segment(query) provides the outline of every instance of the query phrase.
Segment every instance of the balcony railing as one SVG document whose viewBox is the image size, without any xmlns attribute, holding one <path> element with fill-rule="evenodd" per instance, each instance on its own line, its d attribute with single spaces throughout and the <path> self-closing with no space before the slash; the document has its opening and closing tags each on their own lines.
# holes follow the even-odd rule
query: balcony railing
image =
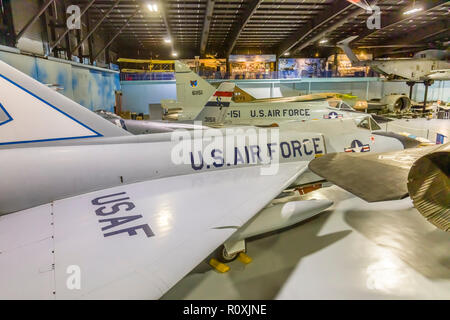
<svg viewBox="0 0 450 320">
<path fill-rule="evenodd" d="M 209 79 L 228 80 L 265 79 L 290 79 L 313 78 L 331 78 L 340 77 L 342 76 L 333 74 L 332 71 L 325 71 L 313 73 L 309 73 L 305 71 L 290 70 L 288 71 L 278 71 L 262 73 L 250 72 L 235 72 L 231 73 L 221 72 L 211 72 L 205 71 L 199 73 L 202 78 Z M 121 73 L 120 76 L 121 81 L 137 81 L 160 80 L 174 80 L 176 75 L 172 72 L 157 73 L 155 72 L 150 72 L 148 73 Z M 344 75 L 341 77 L 365 77 L 369 75 L 364 72 L 356 72 L 352 75 Z"/>
</svg>

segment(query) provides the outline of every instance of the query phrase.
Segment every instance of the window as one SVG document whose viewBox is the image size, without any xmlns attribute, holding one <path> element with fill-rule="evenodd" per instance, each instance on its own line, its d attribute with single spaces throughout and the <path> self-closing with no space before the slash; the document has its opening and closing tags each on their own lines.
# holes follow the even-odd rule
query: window
<svg viewBox="0 0 450 320">
<path fill-rule="evenodd" d="M 327 100 L 327 102 L 330 108 L 334 108 L 339 110 L 348 111 L 354 111 L 354 109 L 345 102 L 343 100 L 335 99 L 337 100 L 331 99 L 329 100 Z"/>
<path fill-rule="evenodd" d="M 381 128 L 376 122 L 373 118 L 368 118 L 370 119 L 371 131 L 380 130 L 381 130 Z"/>
<path fill-rule="evenodd" d="M 347 102 L 341 101 L 339 109 L 348 111 L 352 111 L 355 110 L 346 103 Z"/>
<path fill-rule="evenodd" d="M 339 108 L 339 102 L 341 101 L 337 100 L 327 100 L 327 102 L 329 106 L 329 107 L 334 108 Z"/>
<path fill-rule="evenodd" d="M 370 130 L 370 128 L 369 117 L 367 117 L 362 120 L 361 120 L 357 126 L 360 128 L 361 128 L 365 129 Z"/>
<path fill-rule="evenodd" d="M 375 120 L 371 119 L 373 118 L 369 116 L 364 118 L 358 118 L 354 120 L 357 122 L 357 127 L 373 131 L 377 130 L 381 130 L 381 127 L 377 124 Z M 359 124 L 358 122 L 359 120 Z"/>
</svg>

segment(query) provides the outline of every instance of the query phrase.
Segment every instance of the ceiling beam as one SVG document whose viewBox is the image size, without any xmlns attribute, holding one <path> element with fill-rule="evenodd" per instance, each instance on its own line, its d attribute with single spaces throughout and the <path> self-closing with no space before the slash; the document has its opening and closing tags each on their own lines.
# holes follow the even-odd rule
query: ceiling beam
<svg viewBox="0 0 450 320">
<path fill-rule="evenodd" d="M 171 41 L 170 46 L 171 44 L 172 53 L 174 53 L 175 52 L 174 48 L 174 44 L 175 40 L 172 36 L 172 34 L 167 12 L 168 12 L 168 7 L 165 3 L 164 1 L 159 1 L 159 6 L 161 14 L 161 16 L 164 22 L 165 27 L 167 31 L 167 36 Z"/>
<path fill-rule="evenodd" d="M 237 23 L 236 23 L 234 28 L 230 31 L 229 35 L 225 42 L 227 44 L 229 44 L 227 48 L 225 48 L 225 56 L 228 57 L 232 52 L 241 33 L 263 0 L 253 0 L 247 4 L 248 6 L 239 18 Z"/>
<path fill-rule="evenodd" d="M 423 10 L 411 15 L 404 15 L 402 10 L 397 10 L 394 14 L 388 15 L 381 14 L 381 28 L 372 30 L 368 29 L 364 32 L 360 34 L 358 38 L 354 42 L 354 43 L 358 42 L 369 36 L 388 28 L 392 27 L 397 24 L 403 23 L 429 12 L 429 11 L 438 9 L 450 1 L 446 0 L 442 0 L 434 1 L 423 0 L 421 1 L 416 1 L 415 7 L 421 7 Z"/>
<path fill-rule="evenodd" d="M 112 6 L 110 8 L 103 16 L 88 33 L 85 37 L 86 38 L 82 39 L 72 51 L 71 53 L 72 55 L 81 47 L 84 42 L 92 36 L 92 35 L 103 22 L 114 9 L 120 2 L 122 0 L 116 0 Z"/>
<path fill-rule="evenodd" d="M 346 11 L 347 10 L 355 7 L 354 5 L 346 1 L 340 0 L 338 1 L 334 1 L 332 5 L 320 14 L 311 19 L 309 23 L 305 26 L 301 28 L 285 41 L 279 45 L 276 51 L 278 57 L 288 52 L 302 41 L 309 35 L 315 31 L 322 27 L 330 21 Z"/>
<path fill-rule="evenodd" d="M 214 6 L 215 0 L 207 0 L 207 3 L 202 32 L 200 48 L 200 56 L 204 56 L 206 49 L 207 44 L 209 35 L 211 21 L 213 17 Z"/>
<path fill-rule="evenodd" d="M 359 8 L 347 14 L 343 17 L 341 17 L 334 23 L 330 25 L 314 36 L 305 41 L 301 41 L 303 42 L 293 51 L 298 52 L 320 40 L 326 38 L 327 34 L 328 34 L 332 32 L 342 26 L 346 23 L 352 20 L 359 15 L 364 13 L 367 11 L 363 8 Z"/>
<path fill-rule="evenodd" d="M 45 4 L 41 7 L 38 13 L 33 16 L 19 32 L 16 37 L 16 43 L 18 43 L 20 39 L 26 32 L 40 17 L 46 10 L 55 0 L 47 0 Z"/>
<path fill-rule="evenodd" d="M 445 32 L 448 32 L 449 28 L 449 23 L 448 19 L 443 19 L 435 22 L 421 27 L 411 32 L 405 36 L 397 37 L 389 39 L 382 41 L 387 45 L 393 46 L 382 53 L 387 54 L 394 52 L 401 45 L 404 49 L 405 43 L 410 44 L 416 44 L 424 41 L 429 38 Z M 423 45 L 426 46 L 426 44 Z"/>
<path fill-rule="evenodd" d="M 108 42 L 93 58 L 93 61 L 95 61 L 101 53 L 103 53 L 114 41 L 128 25 L 133 18 L 139 13 L 140 9 L 140 7 L 138 7 L 135 11 L 126 21 L 123 25 Z"/>
<path fill-rule="evenodd" d="M 449 19 L 442 19 L 430 24 L 423 26 L 404 36 L 397 38 L 392 41 L 387 40 L 387 44 L 399 44 L 404 43 L 413 44 L 424 40 L 428 38 L 441 33 L 449 30 Z"/>
<path fill-rule="evenodd" d="M 67 28 L 64 32 L 50 47 L 49 52 L 52 52 L 53 50 L 60 42 L 69 32 L 72 29 Z M 81 18 L 94 3 L 97 0 L 91 0 L 84 8 L 80 15 L 80 24 L 81 22 Z"/>
</svg>

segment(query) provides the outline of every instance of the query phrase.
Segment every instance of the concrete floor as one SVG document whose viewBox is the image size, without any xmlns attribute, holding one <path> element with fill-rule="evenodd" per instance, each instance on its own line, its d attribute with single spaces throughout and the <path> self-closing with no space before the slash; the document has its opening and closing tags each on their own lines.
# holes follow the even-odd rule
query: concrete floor
<svg viewBox="0 0 450 320">
<path fill-rule="evenodd" d="M 211 269 L 206 263 L 202 263 L 190 274 L 183 279 L 166 294 L 162 299 L 365 299 L 450 299 L 450 234 L 437 229 L 426 221 L 413 207 L 409 199 L 371 204 L 364 201 L 335 186 L 309 193 L 305 198 L 327 198 L 336 202 L 333 207 L 312 219 L 288 230 L 251 241 L 247 244 L 248 253 L 253 259 L 252 263 L 245 265 L 238 261 L 230 263 L 231 270 L 227 273 L 221 274 Z"/>
</svg>

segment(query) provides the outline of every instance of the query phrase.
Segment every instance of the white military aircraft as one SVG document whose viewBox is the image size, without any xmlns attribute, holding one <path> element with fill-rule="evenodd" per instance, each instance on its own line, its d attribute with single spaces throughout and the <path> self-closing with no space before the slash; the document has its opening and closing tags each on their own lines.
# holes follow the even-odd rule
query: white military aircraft
<svg viewBox="0 0 450 320">
<path fill-rule="evenodd" d="M 357 111 L 340 99 L 327 99 L 335 94 L 314 94 L 302 96 L 260 99 L 256 99 L 243 90 L 228 82 L 220 84 L 218 89 L 214 87 L 184 64 L 176 60 L 175 66 L 176 72 L 177 102 L 165 102 L 164 106 L 168 108 L 182 109 L 183 113 L 178 117 L 178 121 L 160 120 L 129 120 L 108 112 L 98 111 L 99 115 L 134 134 L 141 134 L 171 132 L 180 129 L 194 129 L 199 127 L 194 121 L 201 121 L 203 128 L 223 126 L 235 126 L 246 125 L 267 126 L 287 121 L 298 120 L 307 121 L 305 120 L 338 119 L 352 117 L 360 117 L 363 113 Z M 246 102 L 233 102 L 231 98 Z"/>
<path fill-rule="evenodd" d="M 113 123 L 134 134 L 142 134 L 155 133 L 172 132 L 181 129 L 186 129 L 190 130 L 203 128 L 204 129 L 208 129 L 207 125 L 218 126 L 222 125 L 224 122 L 225 116 L 231 101 L 232 96 L 235 88 L 235 84 L 227 82 L 220 85 L 211 95 L 208 100 L 193 121 L 185 121 L 145 120 L 135 120 L 123 119 L 119 116 L 109 112 L 101 111 L 103 110 L 97 111 L 99 115 Z"/>
<path fill-rule="evenodd" d="M 398 78 L 418 82 L 430 80 L 449 80 L 450 70 L 449 54 L 448 51 L 442 50 L 426 50 L 416 53 L 413 58 L 387 59 L 382 60 L 360 61 L 348 45 L 359 36 L 353 36 L 348 38 L 347 38 L 337 44 L 345 53 L 351 61 L 353 66 L 369 66 L 377 72 L 387 76 L 390 78 Z"/>
<path fill-rule="evenodd" d="M 235 84 L 227 82 L 221 83 L 217 89 L 202 79 L 205 83 L 213 89 L 212 93 L 201 108 L 195 108 L 201 111 L 191 120 L 180 120 L 176 121 L 162 120 L 134 120 L 124 119 L 117 115 L 100 110 L 98 114 L 103 117 L 133 134 L 142 134 L 170 132 L 181 129 L 189 129 L 214 127 L 252 125 L 261 126 L 266 126 L 292 120 L 304 120 L 337 119 L 352 117 L 359 117 L 364 114 L 353 109 L 344 102 L 340 100 L 327 101 L 321 96 L 320 101 L 285 103 L 287 102 L 265 102 L 260 105 L 249 103 L 243 103 L 233 104 L 232 99 L 233 93 L 236 94 L 235 88 Z M 194 122 L 202 122 L 202 126 Z M 186 101 L 184 101 L 182 105 L 186 105 Z M 179 83 L 176 88 L 180 88 Z M 198 100 L 194 105 L 198 105 Z M 180 106 L 179 101 L 176 106 Z"/>
<path fill-rule="evenodd" d="M 284 128 L 264 128 L 244 127 L 237 131 L 216 130 L 208 136 L 205 130 L 186 131 L 179 133 L 188 138 L 177 141 L 171 133 L 134 136 L 31 78 L 4 63 L 0 63 L 0 210 L 0 298 L 63 299 L 83 299 L 158 298 L 217 248 L 228 241 L 227 250 L 239 250 L 244 236 L 255 235 L 255 230 L 268 231 L 303 220 L 298 215 L 311 216 L 327 208 L 332 202 L 325 200 L 288 203 L 274 211 L 280 218 L 275 226 L 271 226 L 275 216 L 262 209 L 288 187 L 314 180 L 313 175 L 305 174 L 309 162 L 316 157 L 332 152 L 360 152 L 401 150 L 411 142 L 406 138 L 375 131 L 377 124 L 369 117 L 310 122 L 302 132 L 298 122 L 286 123 Z M 201 147 L 199 152 L 186 152 L 187 162 L 176 157 L 181 146 Z M 254 140 L 255 135 L 265 134 L 271 138 Z M 276 174 L 262 173 L 273 166 Z"/>
<path fill-rule="evenodd" d="M 243 90 L 236 87 L 233 97 L 225 115 L 224 123 L 236 125 L 248 124 L 257 125 L 266 125 L 284 121 L 295 120 L 330 119 L 352 117 L 358 112 L 341 100 L 326 101 L 326 98 L 332 96 L 325 94 L 313 94 L 305 96 L 282 97 L 276 98 L 256 99 Z M 216 88 L 190 69 L 188 66 L 178 61 L 175 62 L 177 97 L 177 103 L 165 105 L 184 109 L 180 119 L 193 119 L 207 102 L 209 97 L 213 95 L 216 90 Z"/>
</svg>

